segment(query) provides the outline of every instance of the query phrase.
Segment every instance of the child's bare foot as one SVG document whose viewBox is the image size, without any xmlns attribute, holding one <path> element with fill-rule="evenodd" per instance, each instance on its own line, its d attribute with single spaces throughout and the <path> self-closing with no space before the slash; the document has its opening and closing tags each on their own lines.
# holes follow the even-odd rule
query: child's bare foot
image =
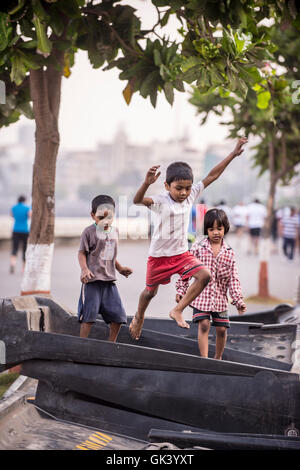
<svg viewBox="0 0 300 470">
<path fill-rule="evenodd" d="M 139 318 L 135 313 L 135 315 L 132 320 L 129 327 L 129 331 L 132 338 L 136 340 L 139 340 L 141 333 L 143 325 L 144 319 L 143 317 Z"/>
<path fill-rule="evenodd" d="M 175 309 L 173 309 L 169 314 L 170 318 L 176 321 L 178 325 L 180 327 L 189 329 L 190 327 L 188 323 L 183 319 L 182 312 Z"/>
</svg>

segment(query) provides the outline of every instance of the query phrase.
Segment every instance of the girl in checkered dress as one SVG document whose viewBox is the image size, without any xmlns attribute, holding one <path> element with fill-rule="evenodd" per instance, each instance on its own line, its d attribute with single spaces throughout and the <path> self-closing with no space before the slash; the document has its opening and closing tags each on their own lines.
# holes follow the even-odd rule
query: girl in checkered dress
<svg viewBox="0 0 300 470">
<path fill-rule="evenodd" d="M 237 272 L 235 257 L 232 248 L 225 242 L 224 237 L 230 227 L 227 215 L 222 209 L 211 209 L 206 214 L 204 218 L 204 234 L 208 237 L 200 241 L 196 241 L 192 246 L 190 251 L 197 258 L 210 270 L 211 275 L 211 279 L 209 283 L 201 293 L 190 305 L 193 309 L 193 322 L 198 322 L 198 343 L 201 356 L 208 357 L 208 336 L 210 328 L 210 319 L 216 328 L 216 342 L 215 359 L 222 359 L 222 355 L 225 347 L 227 336 L 227 330 L 230 326 L 228 315 L 228 302 L 227 293 L 228 291 L 233 303 L 236 307 L 239 314 L 245 313 L 246 309 Z M 179 279 L 176 284 L 176 300 L 178 303 L 185 293 L 189 284 L 189 280 L 185 280 Z"/>
</svg>

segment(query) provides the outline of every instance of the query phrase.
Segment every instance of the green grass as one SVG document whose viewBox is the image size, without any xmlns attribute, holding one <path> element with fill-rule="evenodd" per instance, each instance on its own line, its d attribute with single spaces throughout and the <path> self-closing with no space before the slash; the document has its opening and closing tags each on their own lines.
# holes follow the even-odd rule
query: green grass
<svg viewBox="0 0 300 470">
<path fill-rule="evenodd" d="M 11 372 L 13 373 L 4 373 L 0 374 L 0 399 L 6 391 L 15 380 L 19 377 L 19 373 L 15 372 Z"/>
</svg>

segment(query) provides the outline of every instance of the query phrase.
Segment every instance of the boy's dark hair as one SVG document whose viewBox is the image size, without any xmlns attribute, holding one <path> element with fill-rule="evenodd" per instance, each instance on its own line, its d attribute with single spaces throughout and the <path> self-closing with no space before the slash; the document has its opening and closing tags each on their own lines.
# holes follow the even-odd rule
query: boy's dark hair
<svg viewBox="0 0 300 470">
<path fill-rule="evenodd" d="M 217 221 L 218 226 L 224 226 L 224 233 L 227 234 L 230 228 L 230 224 L 227 216 L 224 210 L 215 208 L 214 208 L 207 211 L 204 218 L 204 235 L 208 235 L 208 229 L 213 227 L 215 221 Z"/>
<path fill-rule="evenodd" d="M 18 198 L 18 203 L 22 203 L 26 201 L 26 197 L 24 195 L 20 195 Z"/>
<path fill-rule="evenodd" d="M 98 206 L 108 204 L 113 206 L 114 208 L 115 206 L 115 202 L 112 197 L 111 197 L 107 195 L 98 195 L 93 199 L 91 204 L 92 206 L 92 212 L 94 215 L 97 211 Z"/>
<path fill-rule="evenodd" d="M 193 182 L 194 177 L 193 176 L 193 172 L 191 168 L 187 163 L 183 162 L 175 162 L 171 164 L 167 167 L 166 174 L 166 182 L 170 185 L 173 181 L 186 180 L 190 180 Z"/>
</svg>

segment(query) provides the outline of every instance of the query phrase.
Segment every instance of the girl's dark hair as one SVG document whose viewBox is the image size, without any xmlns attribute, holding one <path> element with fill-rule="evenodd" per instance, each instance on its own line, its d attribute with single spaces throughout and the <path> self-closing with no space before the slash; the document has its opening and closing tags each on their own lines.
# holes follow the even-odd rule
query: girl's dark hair
<svg viewBox="0 0 300 470">
<path fill-rule="evenodd" d="M 215 208 L 214 208 L 207 211 L 204 218 L 204 235 L 208 235 L 208 229 L 213 227 L 215 221 L 217 221 L 218 226 L 224 226 L 224 233 L 227 234 L 230 228 L 230 224 L 227 216 L 224 210 Z"/>
<path fill-rule="evenodd" d="M 174 181 L 185 180 L 189 180 L 193 182 L 193 172 L 191 168 L 187 163 L 183 162 L 174 162 L 167 167 L 166 174 L 166 181 L 169 185 Z"/>
<path fill-rule="evenodd" d="M 107 195 L 98 195 L 93 199 L 91 204 L 92 206 L 92 212 L 94 215 L 97 211 L 98 206 L 108 204 L 113 206 L 114 208 L 115 206 L 115 202 L 112 197 L 111 197 Z"/>
</svg>

